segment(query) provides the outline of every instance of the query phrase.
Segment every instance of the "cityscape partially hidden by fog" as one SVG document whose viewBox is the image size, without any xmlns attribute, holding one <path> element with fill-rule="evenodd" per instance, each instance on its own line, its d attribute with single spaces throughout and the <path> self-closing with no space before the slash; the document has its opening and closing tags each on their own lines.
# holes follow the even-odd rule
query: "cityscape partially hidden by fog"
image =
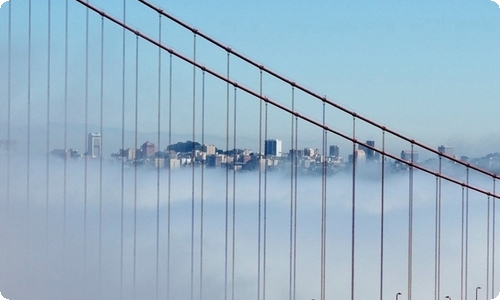
<svg viewBox="0 0 500 300">
<path fill-rule="evenodd" d="M 243 3 L 162 1 L 11 0 L 0 6 L 0 284 L 0 299 L 258 299 L 303 299 L 490 300 L 500 294 L 497 208 L 500 167 L 500 136 L 497 121 L 500 61 L 492 49 L 500 49 L 500 17 L 495 3 L 401 3 L 283 2 L 272 0 Z"/>
</svg>

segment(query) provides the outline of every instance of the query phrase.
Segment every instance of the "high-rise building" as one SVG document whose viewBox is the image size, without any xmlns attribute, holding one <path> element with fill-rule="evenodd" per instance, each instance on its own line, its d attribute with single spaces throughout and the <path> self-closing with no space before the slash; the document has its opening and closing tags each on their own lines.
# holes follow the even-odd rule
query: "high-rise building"
<svg viewBox="0 0 500 300">
<path fill-rule="evenodd" d="M 439 152 L 446 155 L 450 156 L 454 156 L 453 149 L 454 148 L 450 147 L 447 146 L 442 145 L 438 147 L 438 152 Z"/>
<path fill-rule="evenodd" d="M 146 141 L 141 147 L 141 157 L 144 158 L 144 159 L 153 157 L 156 151 L 156 147 L 155 144 L 148 141 Z"/>
<path fill-rule="evenodd" d="M 205 154 L 207 155 L 215 155 L 216 153 L 216 149 L 215 145 L 210 145 L 204 144 L 202 147 L 202 151 L 207 153 Z"/>
<path fill-rule="evenodd" d="M 272 156 L 281 157 L 282 153 L 282 141 L 280 140 L 274 139 L 270 139 L 265 141 L 265 155 L 268 156 Z"/>
<path fill-rule="evenodd" d="M 102 156 L 102 140 L 101 133 L 89 133 L 88 135 L 87 148 L 87 156 L 94 158 L 97 158 Z"/>
<path fill-rule="evenodd" d="M 339 157 L 339 147 L 336 145 L 330 145 L 329 150 L 329 156 L 335 158 L 333 159 L 338 159 Z"/>
<path fill-rule="evenodd" d="M 412 163 L 418 162 L 419 157 L 418 156 L 418 152 L 414 150 L 413 152 L 410 150 L 404 150 L 400 152 L 402 153 L 401 154 L 400 158 L 409 162 L 414 162 Z"/>
</svg>

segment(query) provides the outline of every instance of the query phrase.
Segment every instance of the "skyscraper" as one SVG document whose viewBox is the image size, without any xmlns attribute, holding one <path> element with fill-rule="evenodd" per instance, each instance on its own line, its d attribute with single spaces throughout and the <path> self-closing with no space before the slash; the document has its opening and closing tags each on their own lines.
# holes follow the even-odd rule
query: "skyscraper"
<svg viewBox="0 0 500 300">
<path fill-rule="evenodd" d="M 265 155 L 268 156 L 270 155 L 271 156 L 281 157 L 282 153 L 282 141 L 280 140 L 274 139 L 270 139 L 265 141 Z"/>
<path fill-rule="evenodd" d="M 101 133 L 89 133 L 88 135 L 87 152 L 87 156 L 94 158 L 101 157 L 102 153 L 102 140 Z"/>
<path fill-rule="evenodd" d="M 336 145 L 330 145 L 329 152 L 329 156 L 334 157 L 332 158 L 338 159 L 339 157 L 339 147 Z"/>
</svg>

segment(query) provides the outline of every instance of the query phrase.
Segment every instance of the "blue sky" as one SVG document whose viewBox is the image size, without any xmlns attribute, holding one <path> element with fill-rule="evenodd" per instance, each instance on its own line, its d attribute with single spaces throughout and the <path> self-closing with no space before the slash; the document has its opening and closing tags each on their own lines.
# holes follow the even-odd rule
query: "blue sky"
<svg viewBox="0 0 500 300">
<path fill-rule="evenodd" d="M 308 88 L 382 124 L 432 146 L 444 144 L 454 147 L 456 154 L 473 156 L 500 151 L 500 137 L 497 113 L 500 108 L 500 59 L 495 49 L 500 49 L 500 8 L 492 1 L 427 1 L 423 2 L 395 1 L 316 1 L 309 3 L 302 1 L 218 1 L 150 1 L 182 20 L 252 59 Z M 83 7 L 75 1 L 70 2 L 70 72 L 83 71 L 84 28 L 85 16 Z M 0 12 L 1 39 L 5 41 L 7 36 L 8 5 L 12 4 L 14 53 L 26 50 L 26 0 L 13 0 L 3 6 Z M 157 16 L 136 1 L 128 1 L 127 22 L 153 36 L 157 35 Z M 45 26 L 46 2 L 34 1 L 34 58 L 46 56 Z M 52 50 L 56 58 L 62 56 L 64 1 L 52 1 Z M 121 30 L 108 22 L 106 26 L 106 55 L 117 64 L 112 67 L 119 74 Z M 90 13 L 91 41 L 90 50 L 91 78 L 97 82 L 99 50 L 99 17 Z M 174 41 L 169 40 L 169 27 L 165 26 L 163 35 L 166 43 L 188 56 L 192 53 L 192 35 L 176 33 Z M 212 56 L 210 51 L 204 56 L 200 44 L 199 61 L 220 70 L 225 70 L 224 53 Z M 122 1 L 90 1 L 121 20 Z M 273 98 L 289 97 L 287 87 L 277 87 L 270 81 L 263 92 Z M 140 62 L 145 68 L 154 69 L 158 50 L 145 45 L 145 59 Z M 152 70 L 149 75 L 143 75 L 146 93 L 154 99 L 154 74 Z M 133 67 L 134 38 L 128 34 L 127 48 L 129 65 Z M 256 75 L 233 72 L 239 82 L 256 82 Z M 53 58 L 53 78 L 61 74 L 61 61 Z M 115 107 L 122 101 L 108 89 L 109 102 Z M 362 140 L 379 138 L 379 133 L 369 132 L 358 137 Z M 108 79 L 116 86 L 120 83 L 119 76 L 109 75 Z M 34 81 L 43 93 L 44 79 Z M 74 85 L 81 89 L 74 94 L 82 95 L 81 84 L 74 78 Z M 340 131 L 349 132 L 349 124 L 341 124 Z M 151 123 L 145 130 L 154 131 L 155 122 Z M 2 43 L 2 57 L 6 54 L 6 43 Z M 78 106 L 69 109 L 81 111 L 81 102 Z M 183 83 L 190 84 L 188 74 Z M 57 95 L 57 88 L 53 88 L 52 94 Z M 26 55 L 18 60 L 26 62 Z M 2 60 L 2 68 L 8 63 Z M 42 64 L 40 74 L 44 73 Z"/>
</svg>

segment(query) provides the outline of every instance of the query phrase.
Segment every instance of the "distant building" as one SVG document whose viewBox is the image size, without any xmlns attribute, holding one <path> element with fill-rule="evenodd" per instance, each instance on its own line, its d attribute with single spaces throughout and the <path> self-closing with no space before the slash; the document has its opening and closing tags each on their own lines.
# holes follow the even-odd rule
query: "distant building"
<svg viewBox="0 0 500 300">
<path fill-rule="evenodd" d="M 349 155 L 349 163 L 353 163 L 354 159 L 356 162 L 357 163 L 366 163 L 367 157 L 366 158 L 366 153 L 362 150 L 356 150 L 354 153 L 354 157 L 351 153 L 351 155 Z"/>
<path fill-rule="evenodd" d="M 281 157 L 282 153 L 282 141 L 280 140 L 275 139 L 265 140 L 265 155 L 268 156 L 272 156 Z"/>
<path fill-rule="evenodd" d="M 87 147 L 87 151 L 86 155 L 92 158 L 97 158 L 102 156 L 102 140 L 101 133 L 89 133 L 88 136 Z"/>
<path fill-rule="evenodd" d="M 333 159 L 338 159 L 339 157 L 339 147 L 336 145 L 331 145 L 329 148 L 329 156 L 335 158 Z"/>
<path fill-rule="evenodd" d="M 156 151 L 156 147 L 155 144 L 148 141 L 146 141 L 141 147 L 141 158 L 143 158 L 144 159 L 153 157 Z"/>
<path fill-rule="evenodd" d="M 438 147 L 438 152 L 439 152 L 446 155 L 453 157 L 454 155 L 453 151 L 454 152 L 452 147 L 449 147 L 447 146 L 442 145 Z"/>
<path fill-rule="evenodd" d="M 409 162 L 414 162 L 412 163 L 418 162 L 419 157 L 418 156 L 418 152 L 414 150 L 413 152 L 410 150 L 403 150 L 402 152 L 401 150 L 401 155 L 400 157 L 401 159 Z"/>
<path fill-rule="evenodd" d="M 202 151 L 206 153 L 206 155 L 215 155 L 216 153 L 216 149 L 215 145 L 210 145 L 204 144 L 202 147 Z"/>
</svg>

